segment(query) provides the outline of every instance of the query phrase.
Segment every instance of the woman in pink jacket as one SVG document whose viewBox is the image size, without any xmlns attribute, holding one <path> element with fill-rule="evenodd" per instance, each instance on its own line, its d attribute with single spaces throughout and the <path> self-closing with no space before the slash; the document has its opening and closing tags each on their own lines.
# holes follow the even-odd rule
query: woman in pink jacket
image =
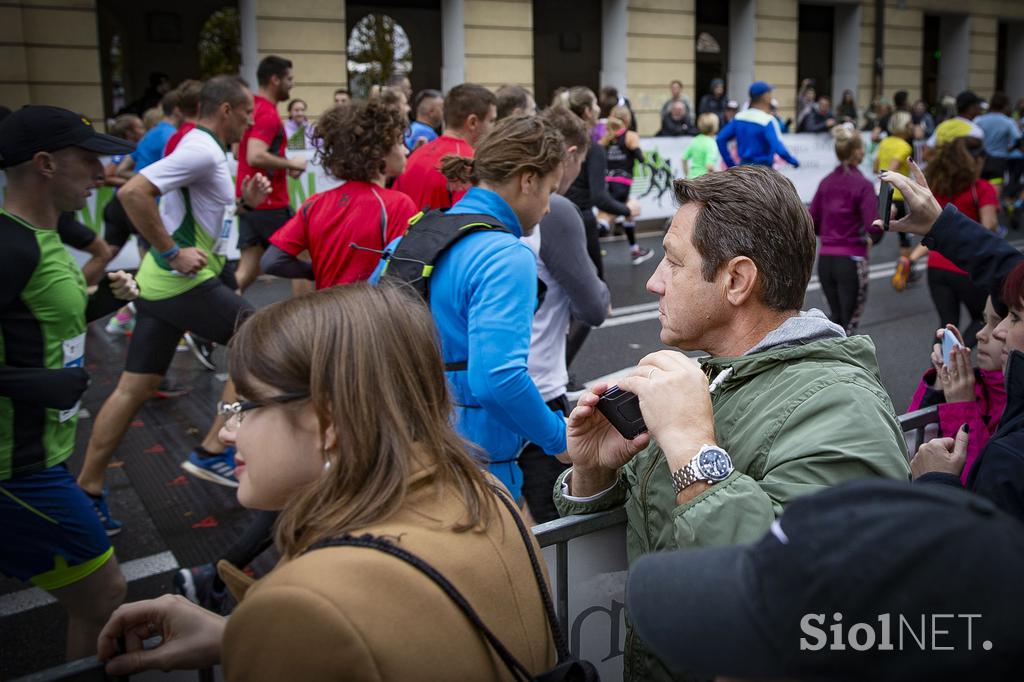
<svg viewBox="0 0 1024 682">
<path fill-rule="evenodd" d="M 962 345 L 952 351 L 948 366 L 942 363 L 941 342 L 945 329 L 937 329 L 931 360 L 933 367 L 926 372 L 913 398 L 909 412 L 937 405 L 938 409 L 940 437 L 954 437 L 963 424 L 968 424 L 970 439 L 965 465 L 960 478 L 965 484 L 971 468 L 991 434 L 995 432 L 1006 404 L 1006 395 L 1002 362 L 1003 343 L 992 334 L 1004 315 L 998 313 L 989 295 L 984 310 L 984 326 L 977 334 L 977 367 L 971 367 L 971 350 Z M 954 325 L 946 325 L 963 344 L 962 335 Z"/>
</svg>

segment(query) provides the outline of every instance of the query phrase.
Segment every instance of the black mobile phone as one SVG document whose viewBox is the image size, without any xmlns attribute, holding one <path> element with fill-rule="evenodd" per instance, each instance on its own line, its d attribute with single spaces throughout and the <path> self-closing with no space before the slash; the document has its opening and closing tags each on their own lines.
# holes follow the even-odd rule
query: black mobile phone
<svg viewBox="0 0 1024 682">
<path fill-rule="evenodd" d="M 623 390 L 616 386 L 612 386 L 601 396 L 597 404 L 597 408 L 620 434 L 625 438 L 631 440 L 648 430 L 641 413 L 639 405 L 639 399 L 636 394 Z"/>
<path fill-rule="evenodd" d="M 893 187 L 890 182 L 881 181 L 878 197 L 879 205 L 879 214 L 882 221 L 883 230 L 888 231 L 890 228 L 891 210 L 893 198 Z"/>
</svg>

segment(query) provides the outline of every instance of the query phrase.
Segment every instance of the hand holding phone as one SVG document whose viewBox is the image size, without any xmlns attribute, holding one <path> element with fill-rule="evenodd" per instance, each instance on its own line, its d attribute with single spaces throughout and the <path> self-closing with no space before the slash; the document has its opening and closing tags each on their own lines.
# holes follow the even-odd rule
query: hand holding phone
<svg viewBox="0 0 1024 682">
<path fill-rule="evenodd" d="M 942 345 L 942 355 L 943 365 L 949 366 L 950 356 L 954 348 L 960 348 L 962 345 L 954 332 L 947 328 L 944 331 Z"/>
<path fill-rule="evenodd" d="M 648 431 L 647 426 L 643 419 L 639 404 L 639 397 L 635 394 L 621 389 L 617 386 L 612 386 L 602 394 L 596 406 L 598 410 L 625 439 L 631 440 Z"/>
<path fill-rule="evenodd" d="M 893 187 L 891 183 L 882 180 L 880 187 L 878 196 L 879 204 L 879 217 L 881 218 L 883 230 L 887 231 L 889 230 L 893 197 Z"/>
</svg>

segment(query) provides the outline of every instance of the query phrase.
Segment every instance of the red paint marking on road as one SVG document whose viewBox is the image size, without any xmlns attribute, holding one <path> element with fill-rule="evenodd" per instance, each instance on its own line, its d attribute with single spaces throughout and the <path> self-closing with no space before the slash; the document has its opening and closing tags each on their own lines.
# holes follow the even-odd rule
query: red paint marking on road
<svg viewBox="0 0 1024 682">
<path fill-rule="evenodd" d="M 207 528 L 213 528 L 218 527 L 219 524 L 215 517 L 209 516 L 200 521 L 195 523 L 190 526 L 194 529 Z"/>
<path fill-rule="evenodd" d="M 145 425 L 144 421 L 140 420 L 135 420 L 130 423 L 131 428 L 132 427 L 144 427 Z"/>
<path fill-rule="evenodd" d="M 185 475 L 181 475 L 171 480 L 167 485 L 178 487 L 187 485 L 188 483 L 187 477 Z"/>
<path fill-rule="evenodd" d="M 167 452 L 163 445 L 158 443 L 144 450 L 144 453 L 151 454 L 161 454 Z"/>
</svg>

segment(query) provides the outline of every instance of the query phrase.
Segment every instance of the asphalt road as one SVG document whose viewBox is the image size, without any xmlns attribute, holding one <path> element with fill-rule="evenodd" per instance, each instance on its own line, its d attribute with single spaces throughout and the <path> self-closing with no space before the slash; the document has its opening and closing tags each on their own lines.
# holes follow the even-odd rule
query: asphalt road
<svg viewBox="0 0 1024 682">
<path fill-rule="evenodd" d="M 248 513 L 238 507 L 231 490 L 184 477 L 178 466 L 207 425 L 225 375 L 202 370 L 187 352 L 179 354 L 172 367 L 171 378 L 192 388 L 190 395 L 172 400 L 152 401 L 145 406 L 117 452 L 108 477 L 113 515 L 125 521 L 125 531 L 114 540 L 117 556 L 129 580 L 129 601 L 151 597 L 170 591 L 174 569 L 213 560 L 248 521 Z M 882 380 L 898 411 L 904 411 L 928 362 L 929 341 L 938 323 L 923 276 L 902 293 L 892 290 L 889 281 L 897 252 L 896 239 L 889 234 L 872 253 L 871 285 L 859 333 L 870 335 L 876 346 Z M 592 332 L 570 371 L 581 384 L 626 369 L 648 353 L 661 348 L 656 298 L 644 288 L 661 255 L 660 232 L 642 236 L 642 244 L 656 251 L 656 257 L 637 267 L 630 264 L 626 243 L 620 238 L 606 241 L 606 276 L 612 291 L 614 314 L 604 326 Z M 66 620 L 61 608 L 40 592 L 13 580 L 0 579 L 0 679 L 9 679 L 62 661 Z M 98 322 L 89 332 L 87 363 L 95 379 L 82 404 L 94 414 L 114 386 L 123 364 L 125 339 L 109 339 Z M 280 281 L 258 282 L 247 295 L 257 306 L 287 295 L 288 285 Z M 69 463 L 76 471 L 92 424 L 86 418 L 79 423 L 78 453 Z M 815 278 L 809 288 L 804 308 L 827 307 Z M 259 570 L 269 568 L 275 558 L 268 552 L 255 567 Z M 217 351 L 220 373 L 227 366 L 222 350 Z M 1010 233 L 1010 240 L 1024 245 L 1024 235 Z"/>
</svg>

